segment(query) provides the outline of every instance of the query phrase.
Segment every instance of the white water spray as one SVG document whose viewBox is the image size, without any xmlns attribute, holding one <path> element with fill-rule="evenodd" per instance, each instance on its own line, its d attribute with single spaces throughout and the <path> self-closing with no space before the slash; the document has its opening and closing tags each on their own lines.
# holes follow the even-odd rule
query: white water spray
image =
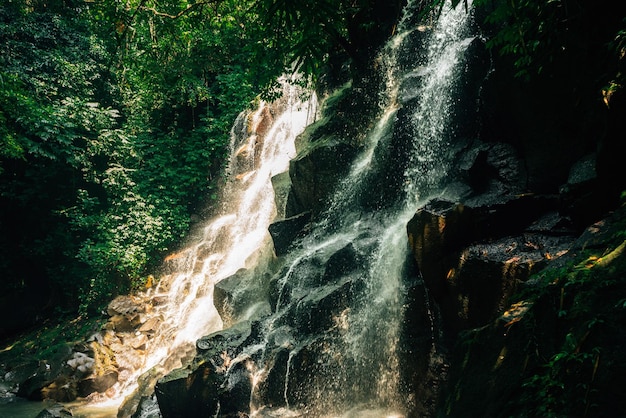
<svg viewBox="0 0 626 418">
<path fill-rule="evenodd" d="M 434 193 L 439 182 L 447 173 L 445 153 L 450 105 L 454 92 L 454 80 L 462 52 L 469 41 L 464 34 L 467 13 L 460 7 L 452 11 L 444 10 L 430 37 L 426 64 L 418 70 L 421 86 L 417 94 L 419 104 L 414 113 L 411 129 L 414 138 L 409 167 L 404 173 L 406 180 L 400 205 L 377 213 L 361 213 L 352 199 L 368 186 L 364 180 L 384 136 L 390 135 L 398 106 L 399 76 L 394 66 L 397 52 L 412 29 L 403 18 L 402 31 L 390 43 L 391 54 L 383 60 L 388 71 L 386 99 L 381 119 L 367 136 L 363 151 L 331 200 L 331 213 L 345 217 L 332 232 L 325 231 L 325 222 L 319 223 L 310 237 L 301 243 L 298 251 L 286 256 L 284 274 L 278 281 L 279 291 L 275 315 L 264 324 L 275 345 L 278 338 L 286 342 L 278 347 L 289 347 L 282 397 L 286 404 L 275 410 L 257 400 L 255 389 L 270 372 L 272 364 L 250 364 L 252 387 L 250 411 L 254 416 L 288 417 L 314 412 L 318 416 L 402 416 L 407 401 L 401 398 L 401 368 L 397 354 L 403 311 L 403 264 L 408 252 L 404 228 L 420 201 Z M 245 142 L 234 146 L 230 185 L 226 189 L 227 204 L 220 215 L 208 224 L 200 241 L 173 259 L 180 268 L 147 296 L 165 302 L 155 305 L 150 316 L 160 321 L 153 338 L 146 345 L 146 355 L 137 372 L 125 379 L 128 385 L 116 387 L 119 396 L 128 396 L 144 376 L 155 371 L 159 377 L 191 358 L 195 339 L 222 328 L 222 322 L 213 304 L 213 285 L 244 267 L 258 266 L 269 239 L 267 229 L 275 214 L 271 177 L 287 168 L 288 160 L 294 156 L 292 134 L 305 127 L 309 112 L 302 106 L 291 110 L 298 127 L 279 123 L 260 136 L 268 110 L 259 109 L 250 119 L 254 122 Z M 307 277 L 309 267 L 314 268 L 350 245 L 364 262 L 354 286 L 362 285 L 355 304 L 336 314 L 333 339 L 300 335 L 291 315 L 302 313 L 307 307 L 355 278 L 339 278 L 336 283 L 315 284 L 316 276 Z M 300 351 L 313 341 L 322 345 L 328 364 L 320 363 L 331 375 L 311 376 L 312 390 L 305 412 L 289 402 L 298 383 L 296 360 Z M 271 348 L 268 339 L 261 344 L 246 348 L 231 363 L 252 362 L 252 354 Z M 316 312 L 304 312 L 314 321 Z M 291 145 L 282 144 L 289 136 Z"/>
<path fill-rule="evenodd" d="M 411 160 L 405 175 L 408 180 L 406 189 L 408 198 L 407 202 L 412 208 L 420 200 L 425 200 L 429 193 L 436 192 L 440 182 L 447 174 L 450 163 L 447 151 L 449 145 L 448 140 L 453 132 L 454 127 L 450 126 L 451 112 L 456 94 L 456 83 L 459 77 L 460 65 L 463 53 L 475 36 L 468 36 L 468 12 L 460 2 L 454 10 L 447 3 L 431 34 L 427 48 L 426 66 L 418 70 L 423 83 L 417 94 L 418 99 L 418 107 L 413 116 L 412 130 L 415 137 L 413 152 L 410 154 Z"/>
<path fill-rule="evenodd" d="M 405 262 L 407 258 L 406 225 L 421 201 L 436 190 L 437 183 L 447 174 L 445 153 L 451 104 L 455 93 L 454 84 L 462 54 L 469 41 L 464 34 L 468 13 L 460 7 L 455 10 L 444 10 L 429 39 L 426 61 L 419 71 L 419 88 L 415 96 L 419 104 L 414 111 L 410 128 L 413 139 L 409 168 L 403 173 L 406 179 L 403 198 L 397 206 L 372 212 L 363 209 L 356 200 L 363 190 L 368 189 L 367 177 L 379 147 L 385 147 L 392 133 L 399 104 L 398 95 L 403 75 L 396 67 L 397 57 L 404 41 L 415 28 L 408 27 L 408 18 L 402 20 L 403 31 L 390 41 L 382 60 L 387 71 L 386 96 L 379 121 L 367 135 L 361 152 L 329 201 L 329 206 L 311 232 L 286 258 L 282 275 L 278 280 L 278 296 L 274 315 L 265 324 L 266 331 L 265 350 L 275 349 L 271 342 L 280 333 L 290 347 L 283 383 L 284 406 L 273 410 L 270 405 L 254 405 L 254 417 L 314 416 L 319 417 L 401 417 L 408 407 L 401 394 L 401 366 L 398 354 L 403 316 Z M 335 291 L 346 283 L 364 287 L 349 307 L 334 315 L 335 326 L 324 335 L 312 334 L 311 323 L 319 313 L 314 310 L 318 299 Z M 364 256 L 356 278 L 349 272 L 332 282 L 319 281 L 318 267 L 346 248 L 352 248 L 357 257 Z M 312 366 L 307 381 L 309 388 L 298 388 L 296 359 L 302 351 L 321 343 L 318 363 L 320 368 Z M 303 316 L 304 326 L 293 319 L 294 312 Z M 304 399 L 304 405 L 291 404 L 290 399 Z M 271 363 L 259 366 L 272 368 Z"/>
<path fill-rule="evenodd" d="M 144 327 L 148 337 L 142 350 L 123 344 L 109 344 L 115 355 L 120 371 L 118 383 L 99 399 L 100 405 L 90 405 L 81 412 L 89 416 L 95 414 L 97 407 L 115 409 L 121 404 L 118 416 L 126 417 L 133 412 L 141 395 L 151 393 L 151 389 L 158 378 L 190 361 L 194 356 L 196 339 L 221 329 L 224 324 L 213 303 L 213 289 L 215 284 L 243 268 L 259 265 L 271 251 L 268 227 L 277 213 L 271 179 L 274 175 L 287 171 L 289 162 L 295 155 L 294 139 L 315 118 L 317 103 L 314 95 L 302 102 L 303 91 L 285 83 L 282 100 L 274 103 L 261 102 L 257 111 L 241 113 L 231 135 L 233 151 L 229 167 L 229 177 L 222 196 L 223 205 L 218 214 L 205 225 L 197 242 L 184 250 L 167 258 L 166 263 L 173 272 L 160 280 L 157 286 L 140 295 L 133 297 L 138 305 L 147 307 L 141 315 L 141 322 L 150 326 L 141 327 L 133 334 L 141 334 Z M 120 335 L 108 330 L 101 338 L 105 342 L 120 339 Z M 80 407 L 75 413 L 81 415 Z"/>
</svg>

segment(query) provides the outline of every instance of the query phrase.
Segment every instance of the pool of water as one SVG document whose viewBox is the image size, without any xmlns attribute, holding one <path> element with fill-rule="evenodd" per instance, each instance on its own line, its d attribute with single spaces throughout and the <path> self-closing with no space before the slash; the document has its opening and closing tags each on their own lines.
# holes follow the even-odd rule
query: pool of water
<svg viewBox="0 0 626 418">
<path fill-rule="evenodd" d="M 13 397 L 14 398 L 0 400 L 0 417 L 13 418 L 34 418 L 44 409 L 54 405 L 54 403 L 48 402 L 41 402 L 29 401 L 21 398 Z"/>
</svg>

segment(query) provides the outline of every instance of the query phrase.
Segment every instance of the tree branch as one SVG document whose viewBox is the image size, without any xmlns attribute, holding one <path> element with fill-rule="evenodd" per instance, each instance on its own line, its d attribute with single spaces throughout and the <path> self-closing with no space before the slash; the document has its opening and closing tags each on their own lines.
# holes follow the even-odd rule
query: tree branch
<svg viewBox="0 0 626 418">
<path fill-rule="evenodd" d="M 202 6 L 211 4 L 216 5 L 222 2 L 222 0 L 206 0 L 208 1 L 203 1 L 192 4 L 187 6 L 187 8 L 182 10 L 175 15 L 167 13 L 157 11 L 154 7 L 146 7 L 142 5 L 139 7 L 143 10 L 152 12 L 156 16 L 164 17 L 166 18 L 175 19 L 179 18 L 185 14 L 190 12 Z"/>
</svg>

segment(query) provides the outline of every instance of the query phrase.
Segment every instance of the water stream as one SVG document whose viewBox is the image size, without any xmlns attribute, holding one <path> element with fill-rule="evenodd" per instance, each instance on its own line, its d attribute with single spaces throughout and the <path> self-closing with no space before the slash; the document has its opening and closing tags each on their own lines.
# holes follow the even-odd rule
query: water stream
<svg viewBox="0 0 626 418">
<path fill-rule="evenodd" d="M 449 12 L 447 6 L 426 39 L 425 56 L 415 56 L 413 67 L 406 69 L 397 66 L 398 54 L 406 54 L 405 42 L 419 29 L 410 23 L 415 3 L 410 1 L 397 33 L 382 52 L 381 61 L 386 72 L 386 89 L 378 120 L 368 134 L 362 151 L 328 203 L 328 208 L 315 222 L 310 233 L 280 260 L 281 266 L 268 269 L 272 250 L 268 227 L 277 214 L 271 177 L 287 170 L 290 159 L 295 156 L 294 139 L 315 117 L 315 99 L 300 102 L 298 93 L 287 87 L 282 101 L 272 105 L 263 103 L 255 112 L 242 114 L 234 126 L 229 181 L 222 196 L 223 206 L 185 250 L 168 258 L 167 264 L 172 272 L 140 298 L 151 308 L 144 313 L 144 323 L 152 319 L 153 335 L 141 353 L 128 352 L 122 343 L 116 355 L 121 371 L 118 383 L 99 401 L 102 408 L 111 397 L 110 405 L 132 411 L 140 393 L 149 393 L 157 378 L 186 363 L 194 356 L 196 339 L 222 328 L 231 319 L 221 318 L 213 302 L 214 285 L 243 269 L 275 271 L 269 283 L 275 291 L 271 315 L 262 320 L 260 341 L 245 348 L 229 363 L 233 370 L 244 361 L 251 374 L 250 415 L 260 417 L 313 416 L 398 417 L 406 415 L 408 401 L 403 395 L 399 350 L 403 317 L 408 247 L 405 227 L 421 201 L 439 192 L 440 181 L 446 177 L 449 160 L 446 151 L 453 129 L 448 122 L 455 97 L 455 85 L 464 49 L 472 39 L 467 33 L 468 14 L 461 6 Z M 406 161 L 398 204 L 373 210 L 361 200 L 371 186 L 369 173 L 380 150 L 385 147 L 398 129 L 398 111 L 410 101 L 413 111 L 403 127 L 413 139 Z M 258 316 L 253 306 L 240 320 L 254 319 Z M 267 402 L 268 393 L 275 393 L 273 403 Z M 277 358 L 284 359 L 279 371 Z"/>
<path fill-rule="evenodd" d="M 290 159 L 295 156 L 294 138 L 316 117 L 317 107 L 316 97 L 284 81 L 282 98 L 274 103 L 261 102 L 256 110 L 242 112 L 233 127 L 231 134 L 231 158 L 228 168 L 228 180 L 222 192 L 221 207 L 191 241 L 185 250 L 167 257 L 166 264 L 170 273 L 161 278 L 156 286 L 132 298 L 137 306 L 143 306 L 141 313 L 144 332 L 136 331 L 137 337 L 150 336 L 140 342 L 135 342 L 133 334 L 118 342 L 110 340 L 113 334 L 110 330 L 97 337 L 108 345 L 114 352 L 120 373 L 117 383 L 103 395 L 93 398 L 91 403 L 74 409 L 74 416 L 115 416 L 120 408 L 119 416 L 128 416 L 136 407 L 142 394 L 150 393 L 157 379 L 193 358 L 197 338 L 223 328 L 223 321 L 213 303 L 214 284 L 243 268 L 263 268 L 271 252 L 271 241 L 267 228 L 277 214 L 271 179 L 274 175 L 287 171 Z M 146 344 L 140 350 L 131 347 Z"/>
<path fill-rule="evenodd" d="M 263 322 L 262 341 L 243 350 L 231 365 L 245 362 L 255 370 L 252 387 L 250 415 L 260 417 L 314 416 L 319 417 L 403 416 L 407 410 L 407 400 L 402 391 L 401 365 L 398 354 L 403 316 L 407 254 L 406 224 L 422 201 L 439 191 L 439 183 L 446 177 L 449 160 L 446 150 L 453 128 L 448 124 L 455 97 L 456 83 L 463 52 L 473 38 L 467 34 L 468 13 L 461 7 L 451 11 L 445 10 L 427 41 L 425 62 L 415 58 L 420 67 L 404 73 L 397 71 L 395 63 L 403 43 L 416 28 L 404 27 L 386 48 L 382 61 L 387 63 L 387 89 L 380 118 L 368 135 L 362 151 L 328 203 L 328 208 L 312 227 L 312 231 L 284 258 L 284 268 L 273 278 L 278 294 L 274 314 Z M 362 204 L 360 197 L 370 186 L 368 176 L 377 148 L 387 146 L 396 127 L 401 83 L 416 76 L 417 71 L 419 76 L 415 94 L 417 104 L 407 123 L 413 139 L 399 204 L 374 210 Z M 282 398 L 272 402 L 284 404 L 278 408 L 267 401 L 271 378 L 282 383 Z M 288 357 L 281 376 L 272 373 L 281 354 L 286 352 Z M 332 271 L 333 259 L 341 259 L 339 272 Z M 329 322 L 318 316 L 330 316 Z"/>
</svg>

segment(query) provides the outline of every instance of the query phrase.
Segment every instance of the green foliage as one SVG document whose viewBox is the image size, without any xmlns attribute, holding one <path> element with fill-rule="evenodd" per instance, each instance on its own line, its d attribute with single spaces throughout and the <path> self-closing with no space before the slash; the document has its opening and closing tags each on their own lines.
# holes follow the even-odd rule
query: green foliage
<svg viewBox="0 0 626 418">
<path fill-rule="evenodd" d="M 577 38 L 583 23 L 582 18 L 585 14 L 585 9 L 578 1 L 562 0 L 473 0 L 473 6 L 485 16 L 484 25 L 487 29 L 487 47 L 504 56 L 511 57 L 516 71 L 515 76 L 526 81 L 535 76 L 541 74 L 555 62 L 565 55 L 582 40 Z M 453 0 L 449 3 L 445 0 L 431 0 L 423 10 L 423 16 L 434 13 L 438 15 L 446 4 L 455 7 L 463 1 L 465 9 L 469 7 L 467 0 Z"/>
<path fill-rule="evenodd" d="M 269 34 L 270 48 L 279 50 L 288 44 L 287 53 L 279 64 L 283 66 L 291 66 L 306 74 L 314 77 L 318 75 L 333 42 L 343 46 L 351 53 L 347 38 L 346 16 L 356 13 L 356 7 L 346 2 L 331 0 L 301 1 L 279 0 L 259 0 L 257 4 L 260 16 L 265 16 L 264 23 Z"/>
<path fill-rule="evenodd" d="M 14 0 L 0 7 L 0 264 L 7 278 L 0 290 L 49 293 L 49 303 L 67 311 L 96 312 L 116 293 L 141 288 L 144 278 L 158 266 L 164 254 L 175 247 L 189 229 L 192 215 L 208 213 L 218 188 L 230 142 L 230 129 L 237 115 L 255 100 L 259 90 L 271 97 L 277 76 L 295 68 L 304 71 L 303 83 L 318 75 L 328 60 L 330 50 L 341 48 L 355 60 L 363 59 L 359 52 L 375 42 L 366 35 L 380 31 L 386 16 L 378 16 L 375 10 L 389 10 L 388 2 L 321 0 L 315 2 L 271 0 L 225 0 L 157 2 L 153 0 L 78 2 L 63 0 Z"/>
<path fill-rule="evenodd" d="M 487 46 L 498 50 L 500 54 L 512 56 L 517 70 L 516 77 L 527 79 L 534 74 L 540 74 L 562 51 L 566 46 L 565 35 L 570 25 L 572 15 L 579 11 L 566 6 L 567 0 L 550 0 L 540 1 L 532 0 L 487 2 L 483 0 L 475 2 L 477 6 L 494 5 L 486 19 L 486 23 L 498 27 L 495 35 L 488 40 Z"/>
<path fill-rule="evenodd" d="M 530 369 L 523 379 L 519 399 L 511 400 L 517 413 L 513 416 L 528 417 L 596 416 L 606 408 L 603 404 L 610 395 L 607 391 L 613 383 L 611 367 L 623 368 L 621 349 L 625 336 L 622 325 L 625 304 L 626 280 L 621 274 L 624 270 L 626 244 L 624 240 L 625 220 L 621 219 L 612 225 L 606 236 L 597 238 L 588 236 L 589 241 L 599 240 L 604 246 L 593 246 L 574 255 L 559 267 L 543 271 L 521 296 L 539 307 L 532 313 L 533 317 L 542 312 L 543 316 L 527 322 L 528 332 L 537 340 L 527 348 L 526 362 L 537 362 L 537 366 Z M 544 317 L 552 311 L 555 319 Z M 550 322 L 554 327 L 543 328 Z"/>
<path fill-rule="evenodd" d="M 114 126 L 115 112 L 97 103 L 107 98 L 103 80 L 107 75 L 97 41 L 88 32 L 88 27 L 75 10 L 54 7 L 55 14 L 46 6 L 40 11 L 28 8 L 26 3 L 16 1 L 0 9 L 0 130 L 2 136 L 0 197 L 2 262 L 6 279 L 2 289 L 24 289 L 28 291 L 48 291 L 57 297 L 60 305 L 71 304 L 76 295 L 76 277 L 71 277 L 74 254 L 80 239 L 68 226 L 63 212 L 76 205 L 76 188 L 93 187 L 94 149 L 102 134 Z"/>
<path fill-rule="evenodd" d="M 230 142 L 230 128 L 238 113 L 251 103 L 258 91 L 281 73 L 282 68 L 267 67 L 255 62 L 263 48 L 262 33 L 251 1 L 173 2 L 163 5 L 152 1 L 98 2 L 75 6 L 63 1 L 42 3 L 16 0 L 0 8 L 0 213 L 0 265 L 5 271 L 4 291 L 49 289 L 53 304 L 71 311 L 79 307 L 82 313 L 96 312 L 113 294 L 142 287 L 143 279 L 189 230 L 191 215 L 202 211 L 216 192 Z"/>
<path fill-rule="evenodd" d="M 484 25 L 487 29 L 487 46 L 501 55 L 511 58 L 518 78 L 527 81 L 540 75 L 554 73 L 556 68 L 566 72 L 566 77 L 589 70 L 579 67 L 583 59 L 596 60 L 602 70 L 607 72 L 604 77 L 613 77 L 612 70 L 623 55 L 623 34 L 626 27 L 618 8 L 614 11 L 612 5 L 605 2 L 582 2 L 575 0 L 474 0 L 473 5 L 485 16 Z M 613 63 L 600 64 L 601 60 L 605 60 L 612 55 Z M 442 3 L 437 0 L 433 3 Z"/>
<path fill-rule="evenodd" d="M 600 357 L 601 351 L 600 347 L 595 347 L 588 352 L 581 352 L 577 350 L 573 335 L 568 333 L 564 349 L 551 357 L 543 367 L 541 372 L 530 377 L 523 385 L 526 394 L 522 399 L 526 406 L 527 416 L 538 416 L 550 418 L 556 418 L 564 416 L 564 411 L 585 411 L 582 416 L 586 416 L 592 406 L 588 402 L 593 390 L 592 385 L 594 370 Z"/>
<path fill-rule="evenodd" d="M 288 71 L 296 71 L 315 81 L 323 70 L 327 69 L 335 55 L 343 56 L 342 64 L 349 59 L 352 69 L 358 71 L 363 70 L 383 42 L 392 34 L 400 14 L 402 1 L 394 0 L 317 0 L 313 1 L 297 0 L 256 0 L 255 5 L 256 13 L 262 17 L 261 24 L 265 40 L 262 50 L 256 51 L 275 65 Z"/>
</svg>

